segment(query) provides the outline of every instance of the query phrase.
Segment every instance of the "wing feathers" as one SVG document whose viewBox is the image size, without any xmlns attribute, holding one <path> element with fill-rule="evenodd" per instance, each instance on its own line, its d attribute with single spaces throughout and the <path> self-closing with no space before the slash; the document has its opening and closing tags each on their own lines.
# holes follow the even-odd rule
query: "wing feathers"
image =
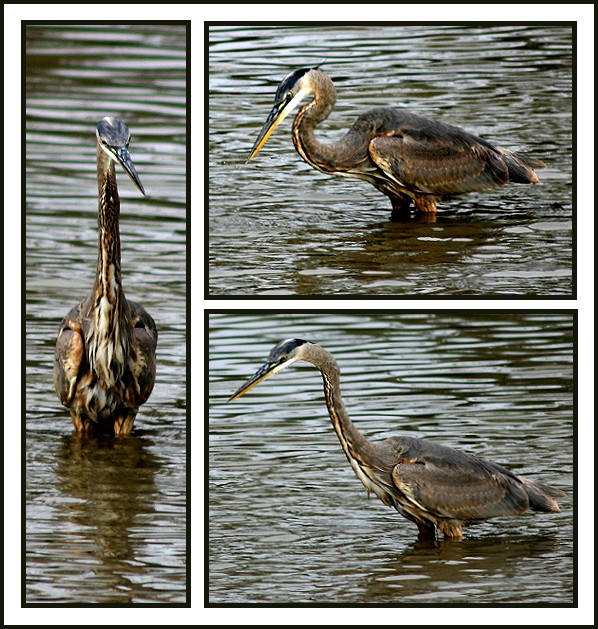
<svg viewBox="0 0 598 629">
<path fill-rule="evenodd" d="M 404 495 L 426 511 L 438 517 L 450 518 L 467 521 L 523 513 L 529 508 L 527 493 L 521 485 L 509 477 L 499 474 L 475 471 L 458 466 L 453 468 L 440 468 L 432 464 L 398 464 L 393 468 L 392 479 L 396 486 Z"/>
</svg>

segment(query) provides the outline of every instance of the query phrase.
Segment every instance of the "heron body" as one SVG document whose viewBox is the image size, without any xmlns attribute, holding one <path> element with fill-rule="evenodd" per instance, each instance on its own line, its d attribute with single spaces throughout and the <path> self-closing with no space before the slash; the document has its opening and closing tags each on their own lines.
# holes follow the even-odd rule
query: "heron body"
<svg viewBox="0 0 598 629">
<path fill-rule="evenodd" d="M 116 161 L 121 165 L 141 192 L 145 193 L 129 153 L 130 134 L 127 125 L 118 118 L 106 117 L 97 124 L 98 217 L 99 239 L 96 278 L 90 295 L 68 313 L 61 323 L 55 350 L 54 371 L 54 386 L 61 403 L 69 409 L 76 431 L 88 434 L 103 433 L 126 435 L 131 432 L 138 409 L 150 396 L 155 380 L 155 355 L 157 343 L 157 329 L 154 321 L 144 308 L 126 298 L 122 287 L 119 222 L 120 206 L 115 169 Z"/>
<path fill-rule="evenodd" d="M 305 68 L 291 73 L 281 82 L 275 97 L 275 103 L 252 149 L 249 160 L 258 153 L 279 123 L 306 97 L 313 96 L 312 100 L 300 108 L 293 123 L 292 136 L 296 150 L 307 163 L 322 172 L 358 178 L 367 181 L 390 199 L 394 214 L 405 213 L 413 203 L 419 212 L 434 215 L 438 201 L 444 197 L 501 186 L 508 182 L 534 184 L 540 181 L 534 169 L 545 167 L 544 163 L 500 147 L 495 147 L 486 141 L 459 128 L 402 110 L 387 107 L 372 109 L 360 115 L 343 138 L 327 145 L 318 141 L 314 132 L 316 125 L 328 117 L 336 100 L 336 91 L 330 78 L 318 68 Z"/>
<path fill-rule="evenodd" d="M 243 385 L 233 395 L 229 401 L 236 399 L 263 380 L 298 360 L 308 361 L 319 369 L 323 378 L 324 393 L 329 415 L 344 452 L 352 468 L 369 493 L 373 493 L 385 504 L 394 508 L 405 517 L 418 525 L 420 539 L 434 539 L 438 530 L 446 539 L 461 540 L 463 527 L 495 517 L 522 514 L 529 510 L 550 513 L 560 512 L 556 498 L 566 496 L 562 491 L 519 477 L 500 465 L 428 440 L 409 437 L 393 437 L 380 442 L 372 442 L 365 438 L 350 420 L 343 403 L 340 391 L 340 371 L 337 363 L 329 352 L 308 341 L 293 339 L 281 342 L 272 349 L 266 363 Z"/>
</svg>

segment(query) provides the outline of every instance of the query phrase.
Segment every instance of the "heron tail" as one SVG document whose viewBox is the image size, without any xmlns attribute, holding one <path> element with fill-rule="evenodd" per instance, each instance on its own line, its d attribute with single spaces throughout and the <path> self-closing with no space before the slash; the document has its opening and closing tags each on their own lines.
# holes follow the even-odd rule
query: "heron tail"
<svg viewBox="0 0 598 629">
<path fill-rule="evenodd" d="M 513 152 L 498 146 L 496 150 L 500 153 L 503 162 L 507 165 L 509 172 L 509 181 L 516 183 L 532 184 L 539 183 L 539 178 L 534 169 L 541 169 L 546 167 L 546 164 L 540 160 L 535 159 L 519 154 Z"/>
<path fill-rule="evenodd" d="M 530 509 L 534 511 L 558 513 L 560 509 L 556 498 L 563 498 L 567 495 L 563 491 L 523 478 L 519 478 L 528 494 Z"/>
</svg>

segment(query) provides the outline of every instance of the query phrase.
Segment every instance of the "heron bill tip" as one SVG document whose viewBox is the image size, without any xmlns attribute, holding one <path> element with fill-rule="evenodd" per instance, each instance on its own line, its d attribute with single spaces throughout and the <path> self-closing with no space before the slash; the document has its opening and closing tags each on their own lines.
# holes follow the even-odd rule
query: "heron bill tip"
<svg viewBox="0 0 598 629">
<path fill-rule="evenodd" d="M 276 373 L 275 367 L 269 364 L 266 364 L 261 368 L 245 383 L 227 400 L 227 403 L 239 398 L 263 380 Z"/>
</svg>

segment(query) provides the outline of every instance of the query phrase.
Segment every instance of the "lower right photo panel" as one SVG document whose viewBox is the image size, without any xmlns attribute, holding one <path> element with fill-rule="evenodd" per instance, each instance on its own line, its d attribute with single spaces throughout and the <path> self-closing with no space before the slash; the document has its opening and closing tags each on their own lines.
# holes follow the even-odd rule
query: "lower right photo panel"
<svg viewBox="0 0 598 629">
<path fill-rule="evenodd" d="M 206 606 L 252 605 L 483 604 L 574 605 L 574 483 L 575 477 L 577 312 L 573 310 L 435 310 L 399 311 L 206 311 L 208 396 L 206 402 L 208 456 Z"/>
</svg>

